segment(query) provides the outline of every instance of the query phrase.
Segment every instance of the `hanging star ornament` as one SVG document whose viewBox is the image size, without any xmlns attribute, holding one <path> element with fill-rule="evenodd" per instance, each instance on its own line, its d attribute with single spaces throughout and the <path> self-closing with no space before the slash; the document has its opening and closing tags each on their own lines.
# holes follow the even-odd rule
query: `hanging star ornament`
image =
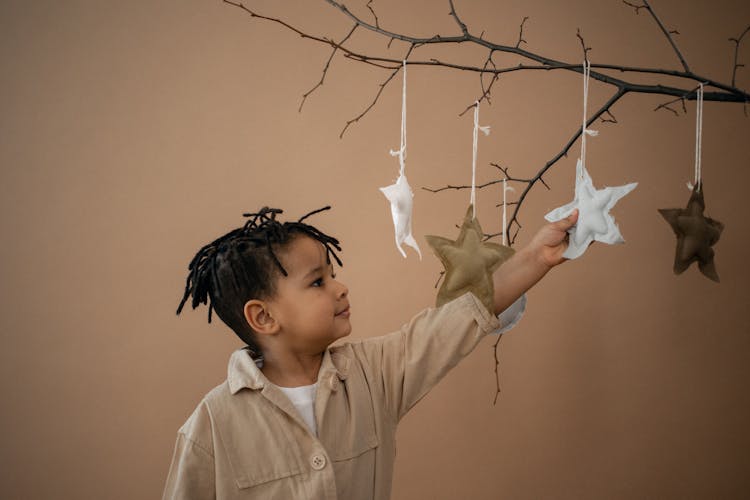
<svg viewBox="0 0 750 500">
<path fill-rule="evenodd" d="M 705 276 L 716 282 L 720 281 L 714 262 L 714 251 L 711 247 L 717 243 L 724 227 L 723 223 L 704 216 L 705 207 L 702 182 L 698 182 L 694 187 L 686 208 L 682 209 L 659 209 L 660 213 L 671 226 L 677 238 L 674 266 L 674 274 L 682 274 L 692 263 L 697 261 L 699 269 Z"/>
<path fill-rule="evenodd" d="M 401 174 L 395 183 L 386 187 L 380 189 L 388 200 L 390 204 L 392 217 L 394 225 L 396 245 L 403 257 L 406 258 L 406 254 L 402 247 L 403 243 L 415 249 L 421 260 L 421 252 L 412 234 L 412 227 L 411 223 L 413 203 L 413 194 L 406 177 L 405 174 Z"/>
<path fill-rule="evenodd" d="M 578 222 L 569 231 L 569 246 L 563 254 L 566 259 L 574 259 L 581 256 L 593 241 L 597 241 L 609 244 L 623 243 L 624 240 L 612 216 L 609 212 L 619 200 L 633 190 L 639 183 L 631 183 L 623 186 L 609 187 L 599 190 L 594 188 L 591 178 L 580 159 L 577 161 L 575 196 L 574 201 L 558 208 L 545 215 L 545 219 L 551 222 L 559 221 L 569 216 L 575 209 L 579 210 Z"/>
<path fill-rule="evenodd" d="M 445 276 L 437 295 L 436 306 L 440 306 L 468 292 L 472 292 L 487 308 L 491 313 L 494 309 L 494 295 L 493 272 L 514 254 L 514 250 L 509 247 L 490 242 L 483 241 L 484 235 L 478 220 L 473 217 L 473 206 L 469 205 L 457 239 L 454 241 L 443 237 L 430 235 L 424 236 L 445 269 Z"/>
</svg>

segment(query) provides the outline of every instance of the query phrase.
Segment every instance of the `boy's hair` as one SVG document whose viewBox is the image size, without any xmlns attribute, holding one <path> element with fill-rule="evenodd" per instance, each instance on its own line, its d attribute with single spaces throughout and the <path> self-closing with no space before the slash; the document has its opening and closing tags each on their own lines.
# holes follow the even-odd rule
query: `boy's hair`
<svg viewBox="0 0 750 500">
<path fill-rule="evenodd" d="M 306 218 L 331 208 L 327 206 L 311 212 L 294 222 L 279 223 L 275 216 L 284 212 L 280 209 L 265 207 L 256 213 L 244 213 L 250 219 L 241 227 L 233 230 L 200 249 L 188 266 L 189 272 L 183 297 L 177 309 L 178 316 L 188 298 L 192 295 L 192 309 L 196 308 L 200 303 L 208 304 L 208 322 L 210 323 L 213 308 L 224 323 L 232 329 L 249 347 L 254 355 L 261 355 L 260 350 L 255 340 L 254 333 L 244 317 L 244 306 L 247 301 L 253 299 L 265 300 L 275 296 L 278 272 L 287 277 L 287 272 L 277 257 L 275 251 L 282 250 L 301 234 L 321 242 L 326 250 L 326 258 L 329 263 L 331 254 L 338 265 L 342 267 L 342 262 L 333 250 L 341 251 L 338 240 L 303 222 Z"/>
</svg>

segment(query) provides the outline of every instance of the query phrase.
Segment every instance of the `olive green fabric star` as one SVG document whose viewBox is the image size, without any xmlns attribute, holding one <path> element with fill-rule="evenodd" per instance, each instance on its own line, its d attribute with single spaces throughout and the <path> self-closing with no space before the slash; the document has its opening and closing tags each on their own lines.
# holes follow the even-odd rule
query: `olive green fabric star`
<svg viewBox="0 0 750 500">
<path fill-rule="evenodd" d="M 674 266 L 674 274 L 682 274 L 693 262 L 697 261 L 700 270 L 705 276 L 714 281 L 719 282 L 719 277 L 714 264 L 714 251 L 711 247 L 718 241 L 724 225 L 720 222 L 704 216 L 705 205 L 701 181 L 693 188 L 693 192 L 685 209 L 659 209 L 660 213 L 669 223 L 677 237 L 677 243 Z"/>
<path fill-rule="evenodd" d="M 473 205 L 469 206 L 458 237 L 455 241 L 443 237 L 428 235 L 424 237 L 442 263 L 445 270 L 444 280 L 438 292 L 436 303 L 438 307 L 470 291 L 486 306 L 488 311 L 494 313 L 494 295 L 493 274 L 496 269 L 514 254 L 514 250 L 509 247 L 490 242 L 483 241 L 484 235 L 478 220 L 473 217 Z"/>
</svg>

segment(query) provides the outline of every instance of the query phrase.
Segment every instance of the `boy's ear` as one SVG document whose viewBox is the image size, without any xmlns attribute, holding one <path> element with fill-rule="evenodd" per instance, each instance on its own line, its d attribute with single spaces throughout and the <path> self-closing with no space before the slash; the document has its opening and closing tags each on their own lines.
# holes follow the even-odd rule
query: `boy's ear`
<svg viewBox="0 0 750 500">
<path fill-rule="evenodd" d="M 251 299 L 244 305 L 244 315 L 247 322 L 254 332 L 260 335 L 276 334 L 279 329 L 279 325 L 269 312 L 268 306 L 265 302 L 255 299 Z"/>
</svg>

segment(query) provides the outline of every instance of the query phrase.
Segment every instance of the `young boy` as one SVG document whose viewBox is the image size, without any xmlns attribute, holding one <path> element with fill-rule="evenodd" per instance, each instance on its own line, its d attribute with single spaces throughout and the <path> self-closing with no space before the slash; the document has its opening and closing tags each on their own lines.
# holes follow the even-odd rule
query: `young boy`
<svg viewBox="0 0 750 500">
<path fill-rule="evenodd" d="M 335 279 L 330 256 L 337 260 L 338 241 L 303 222 L 311 213 L 296 222 L 277 222 L 276 217 L 282 210 L 265 208 L 250 217 L 247 223 L 201 249 L 191 263 L 186 289 L 177 314 L 191 295 L 193 309 L 210 298 L 209 321 L 212 309 L 248 345 L 230 356 L 227 380 L 207 394 L 179 431 L 163 499 L 176 499 L 387 500 L 390 496 L 395 450 L 395 431 L 400 418 L 488 333 L 500 327 L 496 317 L 559 262 L 567 245 L 566 231 L 575 223 L 578 215 L 544 226 L 528 244 L 495 272 L 494 311 L 488 311 L 470 292 L 436 309 L 423 310 L 399 331 L 386 336 L 330 346 L 351 332 L 348 288 Z"/>
</svg>

